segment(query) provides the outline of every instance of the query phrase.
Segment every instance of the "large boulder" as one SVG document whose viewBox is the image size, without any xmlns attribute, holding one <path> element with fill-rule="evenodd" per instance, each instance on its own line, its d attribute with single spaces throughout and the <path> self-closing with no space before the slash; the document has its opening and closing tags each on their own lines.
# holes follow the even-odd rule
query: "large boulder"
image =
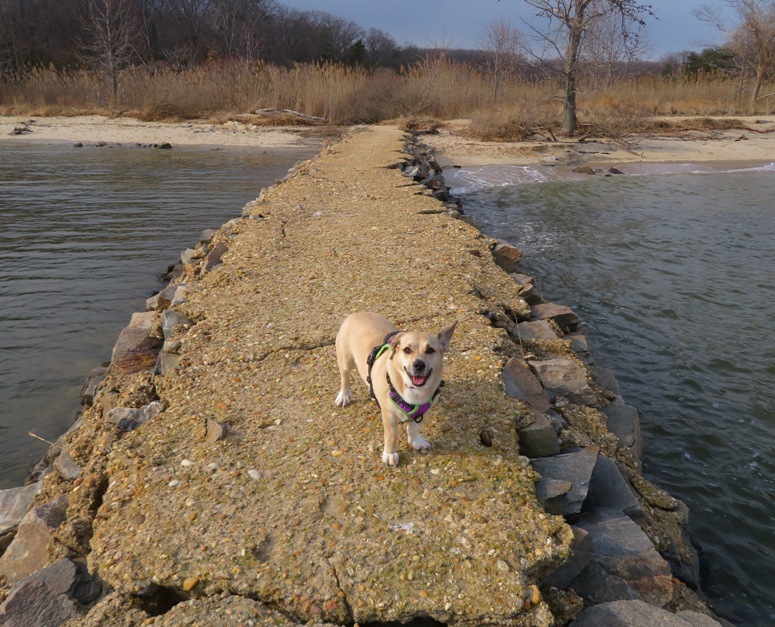
<svg viewBox="0 0 775 627">
<path fill-rule="evenodd" d="M 521 400 L 529 405 L 534 412 L 541 414 L 547 412 L 551 406 L 549 399 L 546 395 L 540 382 L 526 364 L 519 357 L 514 357 L 505 364 L 501 375 L 506 394 L 511 397 Z"/>
<path fill-rule="evenodd" d="M 576 361 L 569 359 L 557 358 L 546 360 L 533 360 L 529 362 L 540 381 L 549 399 L 553 401 L 559 396 L 563 396 L 572 402 L 580 405 L 593 406 L 597 404 L 597 398 L 588 381 L 586 369 Z"/>
<path fill-rule="evenodd" d="M 640 600 L 630 600 L 628 601 L 614 601 L 593 606 L 586 609 L 571 623 L 571 627 L 720 627 L 721 623 L 706 615 L 690 611 L 684 611 L 673 614 L 667 611 L 648 604 Z"/>
<path fill-rule="evenodd" d="M 670 566 L 657 551 L 642 529 L 626 515 L 616 510 L 597 510 L 577 522 L 577 526 L 590 534 L 594 549 L 594 554 L 590 563 L 573 582 L 572 586 L 582 597 L 589 606 L 611 601 L 639 599 L 658 607 L 663 607 L 671 601 L 673 592 Z"/>
<path fill-rule="evenodd" d="M 567 333 L 572 332 L 577 330 L 579 325 L 579 319 L 573 310 L 565 306 L 552 303 L 539 303 L 531 307 L 531 317 L 535 320 L 553 320 L 563 332 Z"/>
<path fill-rule="evenodd" d="M 595 509 L 612 509 L 620 511 L 638 523 L 644 518 L 644 512 L 635 492 L 617 465 L 615 461 L 601 454 L 598 458 L 592 474 L 587 498 L 584 505 L 585 511 L 591 511 Z"/>
<path fill-rule="evenodd" d="M 613 405 L 602 409 L 606 417 L 606 423 L 607 429 L 617 437 L 621 445 L 630 449 L 637 463 L 641 462 L 643 451 L 643 444 L 641 434 L 639 414 L 636 408 L 628 405 Z"/>
<path fill-rule="evenodd" d="M 518 430 L 520 453 L 525 456 L 531 458 L 551 456 L 559 454 L 560 450 L 558 438 L 554 428 L 547 415 L 539 413 L 531 424 Z"/>
<path fill-rule="evenodd" d="M 11 582 L 15 582 L 40 569 L 48 563 L 48 556 L 47 545 L 52 535 L 65 519 L 68 502 L 67 495 L 62 495 L 54 500 L 30 510 L 20 522 L 16 536 L 0 559 L 0 572 Z"/>
<path fill-rule="evenodd" d="M 41 580 L 29 580 L 12 589 L 5 601 L 0 606 L 0 625 L 10 627 L 57 627 L 78 615 L 75 604 L 65 595 L 55 593 Z"/>
<path fill-rule="evenodd" d="M 566 516 L 580 513 L 587 495 L 592 474 L 599 452 L 598 447 L 588 447 L 579 450 L 550 457 L 535 459 L 531 460 L 531 465 L 542 477 L 536 485 L 536 492 L 545 509 L 551 514 L 560 514 Z M 566 485 L 570 487 L 563 490 Z"/>
<path fill-rule="evenodd" d="M 122 330 L 113 349 L 110 370 L 120 374 L 130 374 L 154 369 L 162 343 L 160 339 L 151 336 L 158 319 L 158 313 L 152 312 L 140 312 L 133 314 L 129 325 Z"/>
<path fill-rule="evenodd" d="M 495 263 L 500 267 L 507 272 L 512 273 L 516 272 L 518 264 L 522 257 L 522 251 L 515 246 L 503 240 L 496 240 L 491 250 Z"/>
<path fill-rule="evenodd" d="M 2 544 L 2 538 L 17 529 L 22 520 L 29 510 L 32 502 L 34 498 L 40 490 L 42 483 L 38 482 L 30 485 L 7 489 L 0 491 L 0 547 Z"/>
</svg>

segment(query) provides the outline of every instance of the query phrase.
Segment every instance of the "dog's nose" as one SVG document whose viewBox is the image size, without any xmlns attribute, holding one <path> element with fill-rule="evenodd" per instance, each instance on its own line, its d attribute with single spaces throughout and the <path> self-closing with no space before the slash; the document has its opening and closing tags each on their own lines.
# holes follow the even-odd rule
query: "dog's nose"
<svg viewBox="0 0 775 627">
<path fill-rule="evenodd" d="M 421 359 L 416 359 L 413 364 L 413 368 L 415 372 L 423 372 L 426 366 L 425 362 Z"/>
</svg>

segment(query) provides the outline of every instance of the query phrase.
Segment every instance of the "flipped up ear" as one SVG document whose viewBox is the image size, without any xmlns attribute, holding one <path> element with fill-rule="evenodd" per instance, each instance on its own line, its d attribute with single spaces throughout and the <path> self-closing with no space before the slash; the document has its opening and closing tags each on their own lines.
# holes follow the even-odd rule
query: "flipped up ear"
<svg viewBox="0 0 775 627">
<path fill-rule="evenodd" d="M 451 326 L 445 329 L 438 334 L 438 337 L 440 345 L 440 349 L 445 352 L 449 349 L 450 341 L 456 326 L 457 322 L 456 320 Z"/>
<path fill-rule="evenodd" d="M 389 358 L 391 361 L 398 350 L 399 350 L 401 337 L 404 333 L 399 333 L 393 337 L 389 342 L 392 348 L 390 352 Z"/>
</svg>

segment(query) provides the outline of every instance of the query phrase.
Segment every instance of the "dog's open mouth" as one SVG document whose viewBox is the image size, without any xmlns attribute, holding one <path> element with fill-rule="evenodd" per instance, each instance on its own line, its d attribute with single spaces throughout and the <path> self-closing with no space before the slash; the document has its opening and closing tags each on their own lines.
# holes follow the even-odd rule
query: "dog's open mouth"
<svg viewBox="0 0 775 627">
<path fill-rule="evenodd" d="M 428 373 L 424 375 L 420 375 L 407 373 L 414 387 L 423 387 L 427 382 L 433 372 L 432 368 Z"/>
</svg>

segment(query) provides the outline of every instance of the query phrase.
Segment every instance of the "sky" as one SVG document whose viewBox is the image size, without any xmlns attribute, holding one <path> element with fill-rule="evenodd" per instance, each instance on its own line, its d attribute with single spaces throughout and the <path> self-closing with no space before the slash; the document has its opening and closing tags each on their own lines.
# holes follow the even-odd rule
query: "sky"
<svg viewBox="0 0 775 627">
<path fill-rule="evenodd" d="M 390 34 L 400 46 L 411 44 L 421 47 L 433 46 L 444 42 L 448 48 L 479 48 L 488 25 L 497 18 L 505 16 L 518 31 L 527 32 L 521 18 L 530 19 L 533 9 L 521 0 L 369 0 L 278 0 L 281 5 L 301 10 L 320 10 L 355 22 L 365 29 L 378 28 Z M 651 4 L 657 19 L 648 18 L 646 32 L 650 44 L 648 58 L 657 60 L 668 53 L 686 50 L 701 50 L 705 47 L 723 43 L 723 38 L 715 28 L 695 18 L 692 12 L 699 6 L 720 3 L 713 0 L 641 0 L 645 4 Z"/>
</svg>

